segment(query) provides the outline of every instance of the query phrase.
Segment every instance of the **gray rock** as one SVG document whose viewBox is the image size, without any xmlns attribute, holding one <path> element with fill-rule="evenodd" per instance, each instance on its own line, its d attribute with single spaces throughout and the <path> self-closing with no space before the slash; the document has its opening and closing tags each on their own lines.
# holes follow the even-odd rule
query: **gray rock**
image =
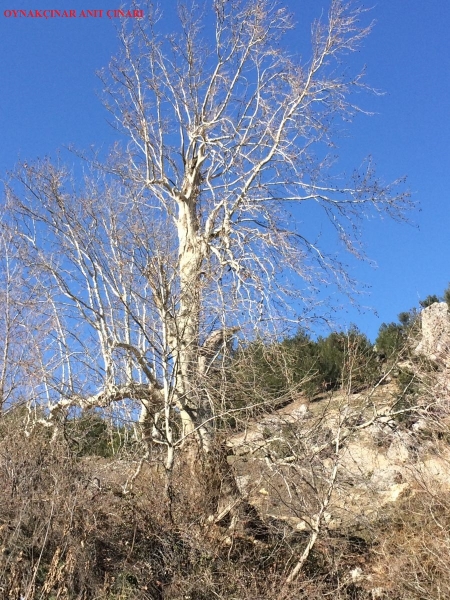
<svg viewBox="0 0 450 600">
<path fill-rule="evenodd" d="M 415 351 L 417 354 L 421 354 L 434 361 L 443 361 L 447 363 L 449 359 L 450 341 L 450 316 L 447 303 L 434 303 L 423 310 L 421 314 L 422 326 L 422 337 L 420 342 Z"/>
</svg>

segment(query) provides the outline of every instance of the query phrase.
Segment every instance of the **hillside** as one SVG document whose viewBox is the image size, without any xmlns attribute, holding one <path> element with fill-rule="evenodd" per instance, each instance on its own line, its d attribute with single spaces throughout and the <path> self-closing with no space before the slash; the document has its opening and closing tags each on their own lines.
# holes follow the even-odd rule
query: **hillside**
<svg viewBox="0 0 450 600">
<path fill-rule="evenodd" d="M 24 436 L 24 411 L 14 410 L 2 420 L 0 445 L 1 517 L 0 598 L 94 599 L 163 599 L 170 600 L 314 598 L 449 598 L 450 580 L 447 567 L 450 556 L 450 464 L 448 390 L 449 315 L 446 304 L 434 304 L 422 312 L 422 331 L 408 363 L 392 362 L 375 386 L 357 391 L 333 390 L 311 397 L 298 391 L 274 409 L 252 415 L 242 428 L 226 433 L 207 464 L 199 461 L 190 477 L 191 463 L 181 457 L 169 483 L 158 453 L 144 454 L 137 443 L 125 444 L 112 456 L 96 450 L 80 453 L 74 441 L 77 431 L 69 428 L 51 439 L 48 428 L 29 422 Z M 404 371 L 411 375 L 405 387 Z M 103 429 L 97 427 L 97 443 Z"/>
</svg>

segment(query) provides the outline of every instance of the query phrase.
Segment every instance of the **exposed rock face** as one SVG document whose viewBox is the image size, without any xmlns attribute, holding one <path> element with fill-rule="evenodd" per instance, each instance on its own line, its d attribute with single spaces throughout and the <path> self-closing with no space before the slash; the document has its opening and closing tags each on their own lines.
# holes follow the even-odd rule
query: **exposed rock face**
<svg viewBox="0 0 450 600">
<path fill-rule="evenodd" d="M 435 406 L 440 406 L 447 414 L 450 407 L 450 314 L 448 305 L 445 303 L 434 303 L 422 311 L 422 337 L 420 342 L 415 351 L 416 355 L 422 355 L 431 360 L 438 366 L 438 372 L 434 373 L 432 379 L 429 384 Z"/>
<path fill-rule="evenodd" d="M 292 403 L 250 422 L 246 430 L 230 437 L 227 442 L 233 449 L 233 468 L 240 491 L 263 518 L 284 535 L 314 535 L 314 526 L 345 533 L 353 531 L 363 539 L 372 535 L 379 523 L 388 522 L 392 515 L 402 516 L 410 498 L 425 492 L 449 494 L 450 489 L 450 311 L 446 303 L 436 303 L 423 310 L 421 340 L 415 351 L 416 357 L 397 367 L 413 372 L 419 385 L 413 388 L 411 419 L 402 420 L 399 416 L 404 392 L 403 385 L 395 377 L 386 385 L 347 395 L 344 389 L 308 402 L 300 396 Z M 381 571 L 365 571 L 358 566 L 348 572 L 348 580 L 357 588 L 366 589 L 372 598 L 387 598 L 390 592 L 377 584 L 383 581 Z M 337 431 L 342 424 L 339 443 L 335 443 Z M 331 488 L 328 503 L 323 506 L 323 499 Z"/>
<path fill-rule="evenodd" d="M 422 338 L 420 343 L 416 349 L 416 354 L 422 354 L 431 360 L 436 361 L 450 368 L 450 315 L 447 303 L 434 303 L 422 311 L 421 317 L 422 319 Z"/>
</svg>

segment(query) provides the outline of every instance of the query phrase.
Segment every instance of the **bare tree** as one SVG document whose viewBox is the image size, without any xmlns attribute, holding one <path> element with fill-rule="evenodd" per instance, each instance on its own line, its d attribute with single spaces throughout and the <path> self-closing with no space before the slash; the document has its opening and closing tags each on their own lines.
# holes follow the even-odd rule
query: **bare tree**
<svg viewBox="0 0 450 600">
<path fill-rule="evenodd" d="M 26 405 L 29 398 L 35 396 L 40 385 L 44 374 L 48 373 L 47 366 L 43 369 L 43 356 L 47 349 L 46 340 L 49 331 L 53 329 L 53 316 L 40 301 L 40 290 L 30 278 L 21 260 L 21 255 L 10 229 L 0 224 L 0 336 L 2 343 L 0 349 L 0 411 L 4 412 L 19 405 Z"/>
<path fill-rule="evenodd" d="M 377 180 L 370 160 L 348 177 L 339 177 L 328 151 L 334 144 L 334 123 L 351 118 L 358 109 L 354 102 L 354 91 L 366 88 L 360 73 L 351 76 L 340 61 L 356 50 L 371 28 L 359 25 L 364 11 L 340 0 L 332 0 L 328 18 L 313 24 L 310 58 L 303 60 L 283 45 L 285 34 L 295 27 L 286 9 L 269 0 L 214 0 L 211 11 L 181 2 L 178 7 L 179 29 L 168 38 L 158 34 L 159 12 L 150 5 L 145 18 L 120 32 L 121 51 L 103 75 L 107 107 L 117 128 L 127 136 L 127 144 L 116 146 L 106 161 L 91 160 L 92 169 L 83 186 L 77 186 L 65 170 L 48 162 L 22 167 L 8 187 L 9 224 L 30 280 L 52 311 L 53 326 L 49 334 L 49 370 L 42 380 L 53 421 L 71 407 L 96 408 L 132 401 L 139 412 L 145 441 L 166 447 L 166 467 L 171 470 L 176 450 L 194 440 L 204 453 L 211 447 L 217 411 L 217 380 L 209 377 L 213 365 L 224 362 L 235 335 L 250 336 L 257 330 L 275 333 L 280 322 L 286 322 L 325 280 L 348 285 L 348 276 L 341 264 L 321 250 L 313 230 L 302 225 L 302 212 L 322 218 L 347 250 L 361 257 L 358 227 L 361 216 L 378 212 L 400 219 L 408 203 L 407 194 Z"/>
</svg>

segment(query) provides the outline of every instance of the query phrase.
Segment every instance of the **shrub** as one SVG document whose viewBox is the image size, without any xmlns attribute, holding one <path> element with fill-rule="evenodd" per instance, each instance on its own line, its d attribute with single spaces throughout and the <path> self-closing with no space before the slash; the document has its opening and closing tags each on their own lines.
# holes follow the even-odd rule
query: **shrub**
<svg viewBox="0 0 450 600">
<path fill-rule="evenodd" d="M 444 292 L 444 297 L 443 295 L 444 300 L 450 308 L 450 282 L 449 284 L 445 291 Z"/>
<path fill-rule="evenodd" d="M 435 294 L 431 295 L 429 295 L 423 300 L 418 302 L 422 308 L 427 308 L 427 307 L 432 305 L 432 304 L 440 302 L 440 298 L 436 295 Z"/>
<path fill-rule="evenodd" d="M 410 310 L 399 313 L 398 318 L 398 323 L 392 322 L 387 324 L 382 322 L 375 343 L 375 348 L 378 355 L 381 359 L 397 360 L 403 352 L 408 352 L 408 339 L 412 336 L 416 335 L 420 326 L 420 322 L 419 315 L 415 308 Z"/>
<path fill-rule="evenodd" d="M 379 355 L 383 357 L 388 357 L 397 356 L 405 344 L 405 333 L 403 325 L 393 322 L 388 324 L 384 323 L 381 324 L 375 343 L 376 350 Z"/>
<path fill-rule="evenodd" d="M 101 415 L 95 412 L 88 411 L 78 417 L 67 420 L 64 425 L 64 433 L 70 449 L 78 456 L 83 456 L 94 455 L 106 458 L 113 456 L 121 449 L 131 444 L 131 432 L 122 426 L 111 427 Z"/>
<path fill-rule="evenodd" d="M 333 332 L 326 338 L 319 338 L 317 344 L 319 384 L 322 389 L 335 389 L 344 385 L 349 385 L 351 390 L 355 391 L 372 384 L 379 376 L 379 371 L 372 345 L 366 336 L 353 326 L 348 333 L 340 332 Z"/>
</svg>

